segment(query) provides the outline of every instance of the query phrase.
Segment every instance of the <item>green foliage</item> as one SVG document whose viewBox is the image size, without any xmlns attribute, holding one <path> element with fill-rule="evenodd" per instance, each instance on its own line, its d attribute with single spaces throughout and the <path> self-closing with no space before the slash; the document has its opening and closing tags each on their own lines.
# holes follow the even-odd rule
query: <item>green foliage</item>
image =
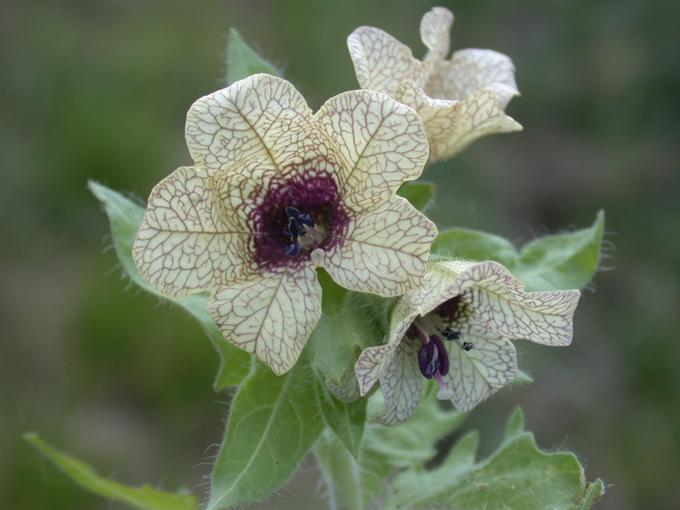
<svg viewBox="0 0 680 510">
<path fill-rule="evenodd" d="M 327 425 L 335 434 L 337 438 L 356 461 L 358 459 L 367 418 L 367 399 L 360 399 L 354 402 L 346 403 L 339 400 L 329 391 L 324 381 L 317 379 L 316 384 L 319 407 Z"/>
<path fill-rule="evenodd" d="M 397 192 L 398 195 L 407 199 L 414 207 L 420 211 L 424 211 L 430 203 L 435 193 L 436 187 L 434 183 L 426 181 L 411 181 L 403 183 Z"/>
<path fill-rule="evenodd" d="M 590 281 L 598 266 L 600 259 L 601 244 L 604 231 L 604 212 L 600 212 L 591 228 L 580 230 L 572 233 L 550 236 L 539 239 L 528 244 L 523 248 L 513 272 L 526 284 L 527 290 L 536 291 L 572 289 L 581 289 Z"/>
<path fill-rule="evenodd" d="M 381 495 L 388 480 L 400 469 L 413 468 L 422 464 L 435 455 L 434 442 L 459 426 L 465 418 L 466 414 L 455 411 L 443 411 L 439 406 L 433 390 L 424 398 L 414 416 L 406 423 L 397 427 L 385 427 L 374 422 L 369 422 L 366 427 L 363 443 L 358 462 L 351 458 L 336 439 L 328 435 L 323 436 L 315 448 L 316 453 L 335 498 L 341 502 L 340 507 L 354 510 L 369 508 Z M 369 401 L 369 416 L 375 416 L 382 407 L 382 398 L 380 393 L 376 393 Z"/>
<path fill-rule="evenodd" d="M 527 292 L 556 290 L 581 289 L 591 280 L 599 264 L 604 227 L 604 212 L 599 212 L 593 226 L 575 232 L 545 237 L 527 244 L 519 254 L 510 242 L 498 236 L 482 232 L 456 228 L 441 233 L 434 242 L 432 249 L 433 253 L 443 256 L 475 260 L 493 260 L 502 263 L 525 284 Z"/>
<path fill-rule="evenodd" d="M 237 81 L 248 77 L 254 74 L 264 73 L 276 76 L 282 75 L 275 67 L 261 57 L 252 49 L 246 44 L 239 33 L 235 28 L 231 28 L 227 50 L 227 84 L 230 85 Z"/>
<path fill-rule="evenodd" d="M 75 482 L 86 490 L 98 495 L 118 501 L 141 510 L 199 510 L 198 501 L 196 496 L 167 493 L 146 485 L 138 488 L 130 487 L 98 476 L 91 467 L 82 462 L 55 450 L 48 445 L 35 433 L 26 433 L 23 437 L 34 446 L 61 470 Z"/>
<path fill-rule="evenodd" d="M 319 411 L 312 372 L 304 352 L 292 370 L 282 376 L 277 376 L 268 367 L 257 361 L 253 362 L 253 370 L 240 387 L 233 401 L 223 445 L 216 461 L 208 510 L 220 509 L 266 497 L 285 483 L 295 470 L 301 460 L 324 430 L 324 423 Z"/>
<path fill-rule="evenodd" d="M 207 306 L 210 295 L 204 292 L 180 298 L 171 298 L 160 293 L 142 278 L 132 259 L 132 247 L 144 214 L 144 208 L 132 200 L 91 180 L 89 186 L 91 191 L 103 204 L 110 221 L 113 241 L 118 257 L 124 270 L 133 282 L 146 291 L 162 299 L 179 305 L 196 318 L 221 356 L 221 364 L 215 384 L 216 390 L 239 384 L 248 373 L 251 356 L 227 342 L 208 313 Z"/>
<path fill-rule="evenodd" d="M 479 261 L 490 260 L 496 261 L 511 269 L 514 265 L 518 257 L 517 251 L 511 242 L 499 236 L 482 232 L 459 228 L 455 228 L 440 233 L 433 243 L 431 251 L 436 254 Z"/>
<path fill-rule="evenodd" d="M 595 494 L 598 489 L 586 489 L 583 470 L 575 456 L 570 453 L 544 453 L 537 448 L 532 434 L 523 431 L 522 411 L 518 410 L 511 417 L 504 440 L 499 449 L 486 460 L 475 462 L 475 456 L 478 440 L 477 434 L 473 432 L 463 437 L 440 466 L 430 471 L 421 466 L 397 474 L 393 481 L 384 505 L 385 509 L 464 508 L 468 510 L 505 510 L 509 509 L 534 510 L 569 510 L 577 502 L 577 508 L 589 508 L 596 499 Z"/>
</svg>

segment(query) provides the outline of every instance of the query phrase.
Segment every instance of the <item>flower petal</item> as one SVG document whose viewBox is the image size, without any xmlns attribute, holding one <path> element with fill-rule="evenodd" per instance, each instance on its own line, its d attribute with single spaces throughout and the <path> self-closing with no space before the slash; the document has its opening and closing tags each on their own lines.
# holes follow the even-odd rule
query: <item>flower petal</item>
<svg viewBox="0 0 680 510">
<path fill-rule="evenodd" d="M 420 402 L 422 393 L 422 376 L 419 371 L 418 365 L 413 361 L 417 359 L 420 343 L 416 341 L 403 341 L 397 347 L 391 360 L 387 365 L 380 377 L 381 388 L 385 401 L 385 410 L 375 418 L 377 422 L 387 426 L 394 426 L 402 424 L 411 418 L 415 412 Z"/>
<path fill-rule="evenodd" d="M 370 91 L 350 91 L 334 97 L 327 101 L 315 116 L 322 127 L 344 158 L 339 178 L 344 197 L 343 202 L 348 206 L 358 210 L 384 202 L 389 195 L 393 195 L 402 183 L 420 176 L 428 156 L 427 138 L 419 118 L 411 109 L 383 95 Z"/>
<path fill-rule="evenodd" d="M 412 81 L 405 81 L 399 85 L 396 96 L 398 100 L 415 109 L 418 113 L 425 126 L 430 147 L 429 163 L 449 158 L 480 137 L 495 133 L 517 131 L 523 127 L 499 108 L 494 90 L 485 89 L 474 92 L 461 101 L 453 101 L 431 98 Z"/>
<path fill-rule="evenodd" d="M 512 275 L 507 268 L 496 262 L 490 261 L 469 266 L 459 274 L 450 292 L 460 291 L 462 299 L 485 325 L 505 338 L 524 339 L 547 345 L 562 346 L 571 344 L 573 332 L 573 315 L 580 296 L 579 290 L 525 293 L 523 283 Z M 452 262 L 444 262 L 440 265 L 454 270 L 461 267 Z"/>
<path fill-rule="evenodd" d="M 429 97 L 434 98 L 452 100 L 462 100 L 474 92 L 483 89 L 490 89 L 495 91 L 499 108 L 504 110 L 512 97 L 519 94 L 514 77 L 515 68 L 510 58 L 505 55 L 491 50 L 473 49 L 466 49 L 455 52 L 450 61 L 444 62 L 433 72 L 424 89 Z"/>
<path fill-rule="evenodd" d="M 337 241 L 326 253 L 323 265 L 336 283 L 348 289 L 390 297 L 397 296 L 414 289 L 421 283 L 426 269 L 430 246 L 437 234 L 437 230 L 434 224 L 401 197 L 393 196 L 390 200 L 375 210 L 352 219 L 343 238 L 335 238 Z"/>
<path fill-rule="evenodd" d="M 421 38 L 425 45 L 429 48 L 430 52 L 425 60 L 441 61 L 446 57 L 449 51 L 450 41 L 450 30 L 454 20 L 453 13 L 447 9 L 442 7 L 434 7 L 431 11 L 425 14 L 422 18 L 420 28 Z"/>
<path fill-rule="evenodd" d="M 419 293 L 413 292 L 407 294 L 398 300 L 392 312 L 392 317 L 390 321 L 390 330 L 387 344 L 365 348 L 360 355 L 355 366 L 355 371 L 360 388 L 361 396 L 365 396 L 378 380 L 382 372 L 389 363 L 394 352 L 414 320 L 418 316 L 417 307 L 408 298 Z"/>
<path fill-rule="evenodd" d="M 210 187 L 205 174 L 182 166 L 161 182 L 152 191 L 144 218 L 133 247 L 133 257 L 142 277 L 162 293 L 174 297 L 182 297 L 195 292 L 212 289 L 226 282 L 247 281 L 257 273 L 257 268 L 253 267 L 249 253 L 249 231 L 230 221 L 220 211 L 220 204 Z"/>
<path fill-rule="evenodd" d="M 254 354 L 278 375 L 285 373 L 292 368 L 321 315 L 321 289 L 315 272 L 312 268 L 305 266 L 294 267 L 290 265 L 281 271 L 259 281 L 241 284 L 219 289 L 212 297 L 208 307 L 211 316 L 227 340 L 249 353 Z"/>
<path fill-rule="evenodd" d="M 412 79 L 418 82 L 424 81 L 431 70 L 431 62 L 423 63 L 414 58 L 411 49 L 387 33 L 377 28 L 364 26 L 357 29 L 348 37 L 348 46 L 358 80 L 361 87 L 393 96 L 400 81 L 407 79 Z"/>
<path fill-rule="evenodd" d="M 204 167 L 211 171 L 236 163 L 250 157 L 265 153 L 279 169 L 288 161 L 295 158 L 301 151 L 297 143 L 289 143 L 291 138 L 308 123 L 311 113 L 302 95 L 288 81 L 265 74 L 258 74 L 235 83 L 229 87 L 205 96 L 194 103 L 187 114 L 186 139 L 191 156 L 198 167 Z"/>
<path fill-rule="evenodd" d="M 460 341 L 445 341 L 450 364 L 449 372 L 443 379 L 446 386 L 454 392 L 452 402 L 459 411 L 468 412 L 494 392 L 507 384 L 516 378 L 518 373 L 515 348 L 508 340 L 504 340 L 501 336 L 487 330 L 472 317 L 464 317 L 456 323 L 456 328 L 463 333 Z M 462 348 L 462 342 L 472 342 L 475 346 L 467 352 Z"/>
</svg>

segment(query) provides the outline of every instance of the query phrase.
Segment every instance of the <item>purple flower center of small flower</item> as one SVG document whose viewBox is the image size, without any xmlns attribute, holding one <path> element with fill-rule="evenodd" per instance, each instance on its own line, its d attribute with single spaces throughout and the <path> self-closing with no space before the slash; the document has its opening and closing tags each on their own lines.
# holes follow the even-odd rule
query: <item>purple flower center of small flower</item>
<svg viewBox="0 0 680 510">
<path fill-rule="evenodd" d="M 281 178 L 270 183 L 260 205 L 251 212 L 250 217 L 254 233 L 254 260 L 259 267 L 271 270 L 291 264 L 299 264 L 309 260 L 311 251 L 316 248 L 327 250 L 337 242 L 337 237 L 342 237 L 349 223 L 349 217 L 342 205 L 337 183 L 331 174 L 307 168 L 304 172 L 290 172 L 295 176 L 290 179 Z"/>
<path fill-rule="evenodd" d="M 462 317 L 465 305 L 459 295 L 439 305 L 435 310 L 423 316 L 417 317 L 407 331 L 406 337 L 414 341 L 423 341 L 418 353 L 418 364 L 421 374 L 428 379 L 436 379 L 440 389 L 437 398 L 450 399 L 453 395 L 453 391 L 446 386 L 442 377 L 448 374 L 450 366 L 449 357 L 443 339 L 450 342 L 454 342 L 463 350 L 467 352 L 474 348 L 474 343 L 467 341 L 459 342 L 463 336 L 462 331 L 455 329 L 456 322 Z"/>
</svg>

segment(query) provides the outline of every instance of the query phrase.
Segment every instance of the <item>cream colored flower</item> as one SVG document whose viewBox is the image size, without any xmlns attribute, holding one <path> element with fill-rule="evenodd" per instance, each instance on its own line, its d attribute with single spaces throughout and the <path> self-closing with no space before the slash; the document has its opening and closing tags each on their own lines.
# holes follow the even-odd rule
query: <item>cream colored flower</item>
<svg viewBox="0 0 680 510">
<path fill-rule="evenodd" d="M 187 113 L 186 138 L 195 166 L 178 169 L 154 188 L 132 254 L 142 276 L 162 293 L 176 298 L 206 290 L 213 292 L 208 311 L 228 341 L 259 358 L 280 375 L 291 369 L 321 315 L 321 290 L 314 268 L 323 267 L 343 288 L 394 297 L 417 287 L 422 282 L 431 243 L 436 235 L 436 227 L 395 192 L 404 181 L 419 177 L 427 157 L 427 142 L 419 117 L 410 109 L 384 95 L 369 91 L 352 91 L 332 98 L 313 116 L 303 97 L 287 81 L 267 75 L 255 75 L 198 100 Z"/>
<path fill-rule="evenodd" d="M 444 60 L 449 51 L 449 32 L 453 22 L 453 14 L 445 8 L 435 7 L 423 17 L 420 28 L 422 40 L 429 50 L 422 62 L 414 58 L 410 49 L 382 30 L 371 27 L 360 27 L 349 36 L 348 44 L 358 80 L 362 88 L 385 93 L 416 110 L 424 123 L 430 146 L 429 162 L 450 158 L 477 138 L 488 134 L 521 130 L 522 126 L 503 112 L 512 96 L 519 94 L 514 77 L 514 67 L 508 56 L 489 50 L 467 49 L 454 52 L 450 60 Z"/>
<path fill-rule="evenodd" d="M 523 284 L 502 265 L 494 261 L 480 262 L 451 261 L 430 264 L 422 287 L 402 297 L 393 310 L 387 344 L 365 349 L 354 366 L 362 395 L 366 394 L 379 379 L 385 399 L 385 409 L 377 420 L 386 425 L 398 425 L 410 419 L 419 404 L 422 391 L 422 377 L 436 379 L 440 387 L 438 398 L 451 400 L 459 411 L 469 411 L 497 390 L 515 379 L 518 373 L 515 349 L 509 339 L 525 339 L 550 346 L 562 346 L 571 344 L 573 328 L 573 316 L 580 294 L 578 290 L 525 293 Z"/>
</svg>

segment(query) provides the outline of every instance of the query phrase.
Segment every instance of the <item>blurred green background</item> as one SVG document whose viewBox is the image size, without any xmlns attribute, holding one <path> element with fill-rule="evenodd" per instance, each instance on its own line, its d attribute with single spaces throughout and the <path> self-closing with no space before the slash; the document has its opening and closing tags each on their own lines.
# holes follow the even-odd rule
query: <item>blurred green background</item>
<svg viewBox="0 0 680 510">
<path fill-rule="evenodd" d="M 0 385 L 0 508 L 10 510 L 123 508 L 79 490 L 20 439 L 21 432 L 35 430 L 58 449 L 69 451 L 121 482 L 190 489 L 203 496 L 227 411 L 228 395 L 213 393 L 211 386 L 219 361 L 211 345 L 188 315 L 129 287 L 110 248 L 107 218 L 85 187 L 88 177 L 145 199 L 154 184 L 178 166 L 191 163 L 182 137 L 185 113 L 194 100 L 223 86 L 225 42 L 229 27 L 238 27 L 245 40 L 280 67 L 316 110 L 329 96 L 357 87 L 345 40 L 358 25 L 378 26 L 412 47 L 418 58 L 425 53 L 418 34 L 419 19 L 433 5 L 445 5 L 455 13 L 452 48 L 489 47 L 513 57 L 521 97 L 512 100 L 507 112 L 524 126 L 525 132 L 483 138 L 452 160 L 427 169 L 426 176 L 441 183 L 431 216 L 440 224 L 489 230 L 522 244 L 538 236 L 591 225 L 599 208 L 607 210 L 607 254 L 592 290 L 585 293 L 576 316 L 575 340 L 567 350 L 522 344 L 520 367 L 534 374 L 535 384 L 501 392 L 473 412 L 466 426 L 483 430 L 483 453 L 493 450 L 510 409 L 521 403 L 529 426 L 544 449 L 572 449 L 586 466 L 589 481 L 601 476 L 610 486 L 598 510 L 668 510 L 680 508 L 680 80 L 680 2 L 631 0 L 533 1 L 506 0 L 442 2 L 394 0 L 72 0 L 0 1 Z M 317 478 L 309 462 L 291 485 L 261 508 L 327 508 L 315 493 Z"/>
</svg>

